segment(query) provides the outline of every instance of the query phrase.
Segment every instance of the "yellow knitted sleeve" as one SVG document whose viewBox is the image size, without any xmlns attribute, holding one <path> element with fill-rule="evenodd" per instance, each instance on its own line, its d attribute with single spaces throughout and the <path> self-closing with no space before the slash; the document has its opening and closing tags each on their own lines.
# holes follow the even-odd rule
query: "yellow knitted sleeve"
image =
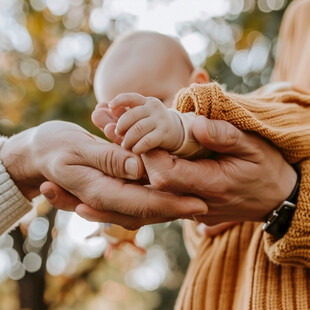
<svg viewBox="0 0 310 310">
<path fill-rule="evenodd" d="M 310 267 L 310 96 L 292 91 L 279 92 L 273 94 L 257 96 L 245 95 L 240 95 L 224 92 L 216 82 L 206 84 L 193 84 L 189 88 L 181 90 L 176 97 L 175 108 L 182 112 L 194 112 L 198 115 L 203 115 L 211 119 L 225 120 L 244 131 L 256 132 L 270 141 L 277 147 L 289 163 L 296 164 L 301 174 L 300 193 L 298 199 L 297 208 L 290 228 L 283 238 L 277 240 L 266 233 L 264 237 L 265 245 L 265 250 L 270 259 L 276 263 L 302 264 Z"/>
</svg>

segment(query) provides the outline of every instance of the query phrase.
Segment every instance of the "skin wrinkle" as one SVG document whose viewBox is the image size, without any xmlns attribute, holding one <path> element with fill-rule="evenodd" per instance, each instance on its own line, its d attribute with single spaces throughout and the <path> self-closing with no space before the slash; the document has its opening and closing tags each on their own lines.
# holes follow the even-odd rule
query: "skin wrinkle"
<svg viewBox="0 0 310 310">
<path fill-rule="evenodd" d="M 99 168 L 103 170 L 103 175 L 105 175 L 104 173 L 111 175 L 115 175 L 113 173 L 113 169 L 110 169 L 110 167 L 107 163 L 111 162 L 111 158 L 113 162 L 113 158 L 114 159 L 113 155 L 115 152 L 113 149 L 109 152 L 100 153 L 93 151 L 92 152 L 92 157 L 94 164 L 95 168 L 96 166 L 99 172 Z M 88 166 L 87 161 L 89 157 L 89 153 L 91 148 L 92 148 L 92 145 L 88 145 L 90 146 L 85 148 L 85 144 L 77 151 L 72 153 L 75 154 L 77 159 L 82 157 L 82 162 L 79 166 Z M 100 164 L 100 159 L 102 155 L 103 154 L 105 160 L 104 165 Z M 113 167 L 118 166 L 113 163 L 110 165 Z M 117 171 L 118 175 L 121 171 Z M 68 165 L 72 165 L 69 162 Z M 71 157 L 70 160 L 72 159 Z"/>
<path fill-rule="evenodd" d="M 144 130 L 145 132 L 145 128 L 148 128 L 150 134 L 155 128 L 155 124 L 154 122 L 150 123 L 149 122 L 145 122 L 145 127 L 144 124 L 143 126 L 144 122 L 136 122 L 130 129 L 130 131 L 137 132 L 137 134 L 139 137 Z M 145 144 L 141 144 L 144 145 L 148 145 L 149 142 L 145 141 L 144 140 L 146 137 L 140 142 Z M 135 152 L 135 148 L 139 142 L 137 144 L 137 141 L 135 145 L 133 148 L 133 152 Z M 124 141 L 128 141 L 128 139 L 124 139 Z M 126 146 L 125 144 L 124 146 Z"/>
<path fill-rule="evenodd" d="M 172 171 L 175 170 L 175 166 L 167 169 L 168 173 L 166 173 L 163 171 L 156 171 L 156 172 L 152 174 L 152 177 L 150 181 L 153 186 L 158 190 L 163 191 L 161 190 L 165 190 L 169 191 L 169 184 L 171 184 L 171 180 L 170 173 L 171 171 L 172 175 L 173 175 Z"/>
<path fill-rule="evenodd" d="M 140 206 L 139 207 L 141 211 L 140 210 L 141 216 L 142 218 L 153 217 L 154 217 L 155 214 L 156 216 L 156 212 L 154 212 L 148 203 L 148 201 L 152 200 L 152 195 L 153 197 L 154 190 L 150 189 L 149 189 L 147 193 L 147 196 L 145 201 L 142 201 Z M 146 206 L 145 204 L 146 201 Z M 161 213 L 160 216 L 162 215 Z"/>
<path fill-rule="evenodd" d="M 112 150 L 109 155 L 111 159 L 110 161 L 111 165 L 110 169 L 112 173 L 108 175 L 120 175 L 125 172 L 124 171 L 120 165 L 119 166 L 119 161 L 117 159 L 117 155 L 115 150 Z"/>
<path fill-rule="evenodd" d="M 154 97 L 143 98 L 138 94 L 125 94 L 117 96 L 117 99 L 112 101 L 110 105 L 112 107 L 116 107 L 121 105 L 124 107 L 134 107 L 123 115 L 120 118 L 116 125 L 120 130 L 117 131 L 125 134 L 123 143 L 130 148 L 134 147 L 134 152 L 141 153 L 158 146 L 171 151 L 179 148 L 182 143 L 183 132 L 179 128 L 180 123 L 179 119 L 174 112 L 167 110 L 164 104 Z M 150 132 L 149 129 L 152 123 L 156 124 L 154 130 Z M 135 128 L 141 129 L 140 132 L 135 134 Z M 147 124 L 146 128 L 139 128 L 143 124 Z M 162 138 L 167 136 L 167 142 Z M 147 119 L 142 117 L 147 114 Z M 175 127 L 170 125 L 175 122 Z M 145 104 L 140 107 L 141 102 Z"/>
</svg>

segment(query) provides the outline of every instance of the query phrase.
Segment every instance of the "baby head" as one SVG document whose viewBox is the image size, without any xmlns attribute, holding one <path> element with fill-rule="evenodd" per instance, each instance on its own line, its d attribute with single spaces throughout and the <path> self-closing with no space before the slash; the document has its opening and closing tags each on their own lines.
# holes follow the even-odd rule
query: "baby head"
<svg viewBox="0 0 310 310">
<path fill-rule="evenodd" d="M 195 68 L 185 50 L 177 40 L 168 36 L 153 32 L 139 31 L 124 36 L 114 42 L 108 50 L 100 62 L 95 75 L 94 88 L 95 94 L 98 102 L 108 101 L 112 100 L 115 96 L 121 93 L 128 92 L 138 93 L 145 96 L 150 96 L 158 98 L 169 107 L 171 107 L 175 94 L 182 88 L 188 86 L 192 83 L 201 83 L 208 82 L 209 78 L 207 72 L 201 68 Z"/>
</svg>

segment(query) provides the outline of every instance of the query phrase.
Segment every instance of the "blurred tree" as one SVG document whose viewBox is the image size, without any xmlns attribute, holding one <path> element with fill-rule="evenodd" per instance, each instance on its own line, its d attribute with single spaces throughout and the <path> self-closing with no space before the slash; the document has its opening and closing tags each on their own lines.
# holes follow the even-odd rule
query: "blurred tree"
<svg viewBox="0 0 310 310">
<path fill-rule="evenodd" d="M 273 67 L 278 30 L 283 13 L 290 0 L 243 0 L 199 1 L 173 0 L 169 1 L 153 0 L 123 0 L 0 0 L 0 134 L 9 135 L 52 119 L 61 119 L 77 123 L 94 133 L 102 135 L 91 123 L 90 115 L 96 103 L 92 90 L 92 82 L 95 68 L 114 38 L 126 31 L 144 28 L 142 21 L 148 23 L 155 17 L 154 30 L 166 30 L 180 38 L 196 64 L 202 64 L 213 78 L 226 85 L 227 89 L 244 93 L 255 89 L 268 82 Z M 92 247 L 99 249 L 92 259 L 85 249 L 90 244 L 76 240 L 80 231 L 67 228 L 73 220 L 70 216 L 61 215 L 62 220 L 56 218 L 56 228 L 52 229 L 55 215 L 46 209 L 41 215 L 46 215 L 50 222 L 50 226 L 44 226 L 43 244 L 37 248 L 29 245 L 29 228 L 33 221 L 13 233 L 16 252 L 12 248 L 12 241 L 8 235 L 0 238 L 0 280 L 5 281 L 0 287 L 0 309 L 18 309 L 18 303 L 12 296 L 19 294 L 19 305 L 35 309 L 81 309 L 159 309 L 172 309 L 189 260 L 182 241 L 181 228 L 178 222 L 168 225 L 157 225 L 142 232 L 143 243 L 151 254 L 141 258 L 131 250 L 117 251 L 108 262 L 101 255 L 105 245 Z M 23 258 L 34 251 L 43 258 L 40 269 L 31 273 L 25 270 Z M 40 298 L 34 295 L 27 301 L 26 294 L 37 292 L 38 282 L 40 286 Z M 170 20 L 175 19 L 172 33 Z M 13 262 L 22 269 L 13 269 Z M 18 285 L 7 277 L 19 280 Z M 45 299 L 42 294 L 46 280 Z M 46 265 L 50 274 L 46 276 Z M 53 240 L 49 237 L 52 230 Z"/>
</svg>

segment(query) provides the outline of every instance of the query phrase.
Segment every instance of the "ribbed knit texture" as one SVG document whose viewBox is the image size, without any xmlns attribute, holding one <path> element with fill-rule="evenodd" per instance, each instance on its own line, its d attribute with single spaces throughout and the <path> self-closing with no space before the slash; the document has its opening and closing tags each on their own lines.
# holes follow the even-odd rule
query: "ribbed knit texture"
<svg viewBox="0 0 310 310">
<path fill-rule="evenodd" d="M 300 188 L 301 192 L 298 203 L 298 207 L 295 216 L 298 220 L 293 222 L 290 230 L 281 241 L 275 249 L 273 245 L 269 247 L 275 252 L 270 257 L 275 260 L 281 259 L 281 262 L 298 262 L 310 265 L 310 225 L 307 227 L 310 222 L 310 197 L 308 197 L 310 192 L 310 161 L 306 158 L 310 157 L 310 96 L 291 91 L 281 92 L 256 98 L 249 96 L 233 94 L 223 92 L 218 83 L 210 83 L 206 84 L 193 84 L 190 88 L 179 91 L 176 108 L 182 112 L 195 111 L 197 115 L 203 115 L 211 119 L 225 120 L 242 130 L 255 132 L 266 138 L 275 144 L 288 162 L 294 164 L 299 162 L 302 176 Z M 300 254 L 302 241 L 303 239 L 305 244 L 302 251 L 306 251 L 305 255 Z M 306 226 L 300 222 L 305 222 Z"/>
<path fill-rule="evenodd" d="M 223 92 L 217 84 L 212 83 L 204 85 L 194 85 L 180 92 L 177 99 L 177 108 L 183 112 L 194 111 L 209 118 L 225 120 L 244 130 L 258 133 L 274 143 L 289 163 L 296 163 L 302 177 L 297 208 L 290 229 L 283 238 L 276 240 L 271 236 L 261 231 L 262 224 L 246 222 L 235 226 L 219 235 L 212 238 L 202 237 L 191 229 L 185 231 L 186 238 L 192 245 L 191 250 L 197 251 L 191 262 L 175 307 L 176 310 L 241 310 L 249 309 L 262 310 L 268 309 L 297 310 L 310 309 L 310 140 L 310 97 L 294 92 L 281 92 L 273 95 L 253 97 L 253 95 L 243 96 Z M 274 81 L 287 80 L 307 90 L 310 85 L 310 78 L 307 71 L 310 55 L 310 0 L 294 1 L 285 17 L 281 33 L 282 42 L 280 46 L 279 58 L 273 77 Z"/>
<path fill-rule="evenodd" d="M 13 227 L 16 222 L 24 215 L 31 210 L 32 207 L 30 203 L 22 194 L 11 179 L 0 159 L 0 235 L 8 230 Z M 0 150 L 6 138 L 0 136 Z"/>
<path fill-rule="evenodd" d="M 246 97 L 223 93 L 216 83 L 205 86 L 194 86 L 181 92 L 177 102 L 178 109 L 185 112 L 189 110 L 209 117 L 227 120 L 241 129 L 257 132 L 274 143 L 289 162 L 296 163 L 301 172 L 302 178 L 297 208 L 291 227 L 282 239 L 276 240 L 271 236 L 261 231 L 262 224 L 245 222 L 232 228 L 213 238 L 207 238 L 197 234 L 192 225 L 185 232 L 186 240 L 191 243 L 191 252 L 197 252 L 191 262 L 177 301 L 175 309 L 192 310 L 243 310 L 248 309 L 263 310 L 267 309 L 298 310 L 310 309 L 310 268 L 310 230 L 310 166 L 309 162 L 310 134 L 309 97 L 290 92 L 281 93 L 265 97 Z M 310 86 L 310 77 L 308 71 L 310 56 L 310 0 L 294 0 L 285 14 L 280 34 L 277 60 L 272 81 L 288 81 L 309 92 Z"/>
<path fill-rule="evenodd" d="M 288 309 L 294 309 L 286 306 L 289 294 L 298 295 L 295 279 L 299 284 L 307 282 L 307 270 L 302 267 L 278 266 L 274 263 L 290 264 L 310 266 L 310 159 L 310 96 L 291 91 L 281 92 L 270 95 L 257 97 L 224 93 L 217 83 L 194 84 L 190 87 L 179 92 L 176 103 L 176 108 L 182 112 L 195 111 L 197 115 L 203 115 L 211 119 L 225 120 L 242 130 L 255 132 L 265 137 L 276 145 L 288 162 L 297 164 L 302 175 L 297 208 L 291 227 L 285 236 L 279 240 L 275 240 L 269 235 L 261 231 L 262 224 L 246 223 L 234 227 L 223 234 L 212 239 L 204 238 L 199 244 L 198 251 L 190 266 L 189 270 L 177 303 L 176 309 Z M 306 291 L 304 298 L 297 301 L 304 304 L 308 299 Z M 294 282 L 282 281 L 294 277 Z"/>
</svg>

